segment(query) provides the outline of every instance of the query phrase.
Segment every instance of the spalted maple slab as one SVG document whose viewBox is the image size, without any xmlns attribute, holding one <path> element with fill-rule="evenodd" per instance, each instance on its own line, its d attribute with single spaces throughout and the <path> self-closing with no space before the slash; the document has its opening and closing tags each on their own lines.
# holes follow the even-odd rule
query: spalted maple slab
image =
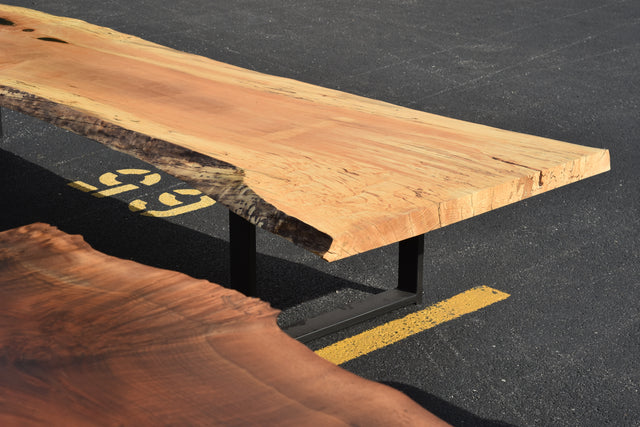
<svg viewBox="0 0 640 427">
<path fill-rule="evenodd" d="M 585 147 L 463 122 L 281 78 L 257 73 L 194 55 L 183 53 L 88 23 L 9 6 L 0 6 L 0 104 L 45 120 L 141 158 L 196 187 L 250 221 L 332 261 L 398 241 L 444 226 L 608 170 L 609 151 Z"/>
<path fill-rule="evenodd" d="M 281 331 L 275 323 L 276 311 L 262 302 L 202 280 L 108 256 L 91 249 L 79 236 L 70 236 L 46 224 L 36 224 L 0 233 L 0 425 L 129 425 L 133 426 L 184 425 L 409 425 L 446 425 L 401 393 L 389 387 L 365 380 L 325 361 Z"/>
</svg>

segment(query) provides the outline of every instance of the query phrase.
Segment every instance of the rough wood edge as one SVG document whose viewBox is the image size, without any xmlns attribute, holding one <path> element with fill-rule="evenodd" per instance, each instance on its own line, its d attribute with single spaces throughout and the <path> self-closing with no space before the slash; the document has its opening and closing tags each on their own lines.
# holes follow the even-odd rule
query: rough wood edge
<svg viewBox="0 0 640 427">
<path fill-rule="evenodd" d="M 322 256 L 330 249 L 333 240 L 329 235 L 279 210 L 256 194 L 244 181 L 244 170 L 233 165 L 185 148 L 167 141 L 129 130 L 87 113 L 5 85 L 0 85 L 0 106 L 37 118 L 61 128 L 96 141 L 109 147 L 147 162 L 169 174 L 188 183 L 255 225 L 280 236 L 305 249 Z"/>
</svg>

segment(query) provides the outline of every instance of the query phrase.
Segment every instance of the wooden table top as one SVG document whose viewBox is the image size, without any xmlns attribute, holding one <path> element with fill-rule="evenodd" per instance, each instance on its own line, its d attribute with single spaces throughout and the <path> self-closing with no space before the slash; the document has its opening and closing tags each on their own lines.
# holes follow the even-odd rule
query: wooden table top
<svg viewBox="0 0 640 427">
<path fill-rule="evenodd" d="M 1 426 L 106 426 L 213 425 L 236 426 L 256 425 L 383 426 L 445 426 L 444 422 L 395 389 L 361 378 L 328 362 L 281 331 L 276 322 L 277 311 L 265 303 L 203 280 L 197 280 L 175 271 L 163 270 L 108 256 L 92 249 L 80 236 L 72 236 L 45 224 L 34 224 L 0 233 L 0 418 Z"/>
<path fill-rule="evenodd" d="M 9 6 L 0 6 L 0 105 L 32 115 L 131 154 L 193 185 L 244 218 L 332 261 L 412 237 L 558 187 L 609 170 L 608 151 L 468 123 L 278 77 L 262 74 L 161 46 L 88 23 Z"/>
</svg>

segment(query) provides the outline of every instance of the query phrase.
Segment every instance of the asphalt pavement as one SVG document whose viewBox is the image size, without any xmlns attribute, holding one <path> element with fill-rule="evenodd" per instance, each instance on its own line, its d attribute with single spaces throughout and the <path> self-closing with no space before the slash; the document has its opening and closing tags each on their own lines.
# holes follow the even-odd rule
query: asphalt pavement
<svg viewBox="0 0 640 427">
<path fill-rule="evenodd" d="M 168 46 L 265 73 L 283 76 L 420 110 L 491 126 L 611 150 L 612 171 L 426 234 L 425 259 L 426 301 L 419 307 L 408 307 L 307 344 L 315 350 L 482 285 L 510 294 L 508 298 L 343 364 L 344 369 L 403 391 L 427 409 L 455 425 L 640 426 L 640 183 L 639 168 L 640 102 L 640 1 L 564 0 L 335 1 L 75 0 L 4 0 L 9 4 L 89 21 Z M 156 203 L 160 194 L 190 187 L 163 173 L 159 185 L 100 199 L 67 185 L 78 180 L 97 186 L 101 175 L 128 169 L 157 172 L 147 164 L 37 120 L 2 109 L 3 137 L 0 143 L 0 231 L 41 220 L 70 233 L 81 234 L 96 250 L 228 285 L 227 211 L 219 204 L 164 218 L 144 217 L 127 209 L 133 199 Z M 258 296 L 284 311 L 279 321 L 285 325 L 394 285 L 396 244 L 329 264 L 274 235 L 258 232 Z M 197 195 L 184 202 L 198 203 Z"/>
</svg>

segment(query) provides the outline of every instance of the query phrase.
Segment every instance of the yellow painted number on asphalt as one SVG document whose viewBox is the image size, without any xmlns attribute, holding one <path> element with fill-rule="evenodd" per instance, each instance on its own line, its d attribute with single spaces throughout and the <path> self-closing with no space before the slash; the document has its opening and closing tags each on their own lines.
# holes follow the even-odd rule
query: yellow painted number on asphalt
<svg viewBox="0 0 640 427">
<path fill-rule="evenodd" d="M 99 182 L 108 188 L 100 190 L 96 187 L 81 181 L 73 181 L 67 185 L 85 192 L 93 192 L 92 195 L 99 198 L 111 196 L 140 188 L 133 184 L 124 184 L 116 178 L 120 175 L 143 175 L 140 183 L 146 186 L 150 186 L 159 182 L 162 177 L 157 173 L 151 173 L 150 171 L 141 169 L 121 169 L 115 174 L 111 172 L 107 172 L 103 174 L 98 178 Z"/>
<path fill-rule="evenodd" d="M 161 193 L 157 200 L 163 205 L 169 207 L 169 209 L 156 210 L 152 209 L 147 210 L 148 203 L 142 200 L 137 199 L 129 203 L 129 210 L 133 212 L 140 212 L 142 216 L 159 217 L 171 217 L 211 206 L 216 203 L 214 200 L 195 189 L 175 189 L 172 193 L 168 192 Z M 97 179 L 103 187 L 102 189 L 82 181 L 74 181 L 67 184 L 71 187 L 89 193 L 98 198 L 108 197 L 130 191 L 136 190 L 141 187 L 136 184 L 125 184 L 117 178 L 123 175 L 139 175 L 139 184 L 146 186 L 151 186 L 158 183 L 161 179 L 160 174 L 142 169 L 120 169 L 115 172 L 117 173 L 109 172 L 104 173 Z M 186 204 L 175 195 L 181 196 L 181 198 L 199 196 L 194 202 Z"/>
<path fill-rule="evenodd" d="M 185 195 L 196 196 L 201 195 L 197 201 L 193 203 L 185 205 L 177 199 L 175 195 L 167 192 L 161 194 L 158 199 L 161 203 L 172 208 L 164 210 L 146 210 L 147 206 L 147 202 L 140 200 L 134 200 L 129 204 L 129 208 L 132 212 L 145 211 L 140 214 L 145 216 L 160 217 L 169 217 L 193 211 L 214 205 L 214 200 L 195 189 L 177 189 L 173 191 L 180 195 Z"/>
</svg>

